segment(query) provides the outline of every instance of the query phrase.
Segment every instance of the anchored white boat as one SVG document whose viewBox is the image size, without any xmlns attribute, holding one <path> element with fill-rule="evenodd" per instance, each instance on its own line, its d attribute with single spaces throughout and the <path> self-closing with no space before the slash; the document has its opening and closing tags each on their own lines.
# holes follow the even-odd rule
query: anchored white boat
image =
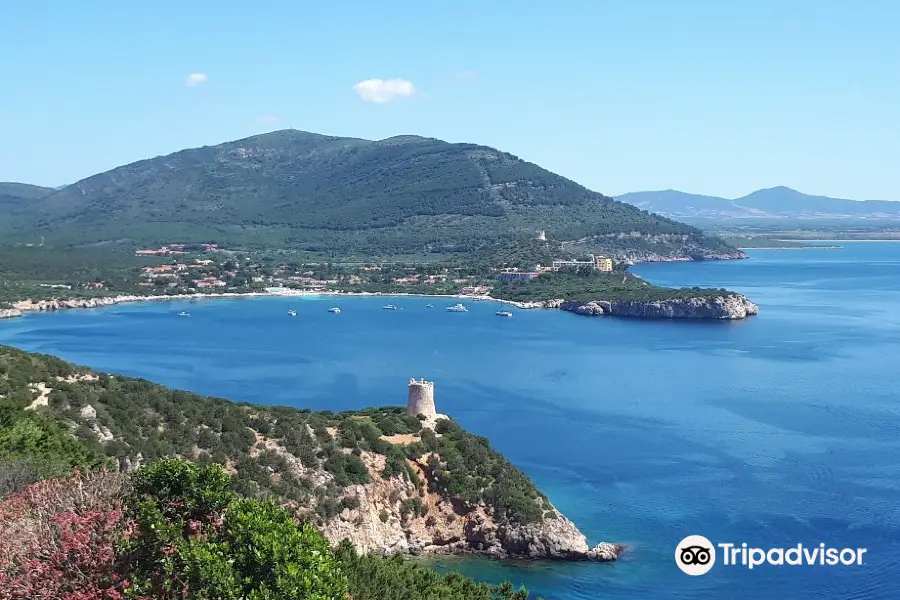
<svg viewBox="0 0 900 600">
<path fill-rule="evenodd" d="M 179 316 L 184 317 L 188 317 L 190 316 L 190 312 L 185 311 L 181 311 L 179 314 Z"/>
<path fill-rule="evenodd" d="M 446 309 L 449 312 L 467 312 L 467 309 L 463 304 L 459 303 L 458 304 L 451 306 Z"/>
<path fill-rule="evenodd" d="M 297 314 L 295 310 L 291 309 L 290 308 L 287 312 L 289 316 L 293 317 L 294 316 Z"/>
<path fill-rule="evenodd" d="M 501 310 L 495 313 L 497 316 L 506 317 L 512 317 L 513 315 L 514 314 L 510 311 L 506 310 Z"/>
<path fill-rule="evenodd" d="M 396 306 L 392 304 L 387 304 L 389 305 L 382 306 L 383 310 L 397 310 L 397 308 Z"/>
<path fill-rule="evenodd" d="M 338 307 L 331 307 L 328 312 L 336 314 L 340 314 L 341 313 L 341 309 Z"/>
</svg>

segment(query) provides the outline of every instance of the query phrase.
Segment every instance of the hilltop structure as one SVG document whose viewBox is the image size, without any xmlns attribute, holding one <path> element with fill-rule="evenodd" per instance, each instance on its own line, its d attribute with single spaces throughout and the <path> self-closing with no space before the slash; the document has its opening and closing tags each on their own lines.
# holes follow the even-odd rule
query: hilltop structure
<svg viewBox="0 0 900 600">
<path fill-rule="evenodd" d="M 414 416 L 424 415 L 423 425 L 433 429 L 438 419 L 449 419 L 449 417 L 443 414 L 437 413 L 434 398 L 434 382 L 423 379 L 417 380 L 413 378 L 409 380 L 409 387 L 407 409 L 408 414 Z"/>
<path fill-rule="evenodd" d="M 434 400 L 434 382 L 428 381 L 424 379 L 418 380 L 410 378 L 407 409 L 408 414 L 415 416 L 422 413 L 427 418 L 433 418 L 437 416 Z"/>
</svg>

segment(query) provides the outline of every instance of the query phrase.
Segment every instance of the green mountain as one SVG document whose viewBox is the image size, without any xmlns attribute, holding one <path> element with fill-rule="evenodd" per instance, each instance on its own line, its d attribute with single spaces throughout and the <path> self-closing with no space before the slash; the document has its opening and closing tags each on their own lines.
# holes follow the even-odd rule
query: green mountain
<svg viewBox="0 0 900 600">
<path fill-rule="evenodd" d="M 471 251 L 498 243 L 533 238 L 543 229 L 551 239 L 578 244 L 580 250 L 602 251 L 623 257 L 654 253 L 665 256 L 717 257 L 737 251 L 720 240 L 705 237 L 700 230 L 614 200 L 509 154 L 489 147 L 404 135 L 379 141 L 327 136 L 293 130 L 283 130 L 213 146 L 191 149 L 130 164 L 87 178 L 41 198 L 0 228 L 15 241 L 28 241 L 45 234 L 49 246 L 97 244 L 110 241 L 139 244 L 214 240 L 230 246 L 297 249 L 339 256 L 392 256 Z"/>
<path fill-rule="evenodd" d="M 55 189 L 20 183 L 0 182 L 0 213 L 6 218 L 12 217 L 17 219 L 21 216 L 25 218 L 34 213 L 37 208 L 34 202 L 53 193 Z"/>
<path fill-rule="evenodd" d="M 900 201 L 868 200 L 859 201 L 806 194 L 784 186 L 758 190 L 736 199 L 690 194 L 674 190 L 635 192 L 622 195 L 616 199 L 640 208 L 691 222 L 719 222 L 739 219 L 743 222 L 783 222 L 787 220 L 802 220 L 808 223 L 828 221 L 836 222 L 881 221 L 900 221 Z"/>
</svg>

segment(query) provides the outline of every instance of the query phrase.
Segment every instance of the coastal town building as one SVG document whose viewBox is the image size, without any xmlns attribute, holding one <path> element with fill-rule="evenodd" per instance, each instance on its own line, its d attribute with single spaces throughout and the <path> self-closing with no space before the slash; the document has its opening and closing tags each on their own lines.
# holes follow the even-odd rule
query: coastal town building
<svg viewBox="0 0 900 600">
<path fill-rule="evenodd" d="M 485 296 L 489 294 L 491 290 L 491 286 L 464 286 L 460 289 L 460 293 L 465 295 L 480 296 Z"/>
<path fill-rule="evenodd" d="M 613 264 L 611 258 L 604 256 L 591 254 L 589 260 L 554 260 L 551 268 L 554 272 L 562 269 L 573 268 L 589 268 L 603 272 L 611 272 L 613 269 Z"/>
<path fill-rule="evenodd" d="M 503 272 L 496 275 L 496 279 L 503 281 L 529 281 L 537 277 L 542 273 L 538 272 L 509 271 Z"/>
<path fill-rule="evenodd" d="M 162 255 L 185 254 L 185 244 L 171 244 L 169 245 L 164 245 L 157 249 L 140 249 L 136 251 L 136 255 L 142 256 L 155 255 Z"/>
<path fill-rule="evenodd" d="M 613 269 L 613 263 L 611 258 L 604 256 L 597 255 L 595 258 L 595 266 L 596 270 L 603 272 L 611 272 Z"/>
</svg>

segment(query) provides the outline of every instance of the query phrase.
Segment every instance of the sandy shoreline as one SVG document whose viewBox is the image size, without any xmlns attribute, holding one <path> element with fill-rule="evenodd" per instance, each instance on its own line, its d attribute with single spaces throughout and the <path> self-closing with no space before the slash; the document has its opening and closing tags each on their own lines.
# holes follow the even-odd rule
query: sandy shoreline
<svg viewBox="0 0 900 600">
<path fill-rule="evenodd" d="M 163 301 L 204 300 L 212 300 L 225 298 L 284 297 L 408 297 L 456 299 L 460 300 L 495 302 L 514 305 L 520 308 L 535 308 L 527 303 L 497 299 L 492 297 L 461 294 L 418 294 L 402 292 L 346 292 L 338 291 L 312 292 L 296 290 L 288 291 L 232 292 L 167 295 L 125 295 L 105 297 L 46 300 L 34 301 L 30 299 L 12 303 L 13 309 L 0 309 L 0 319 L 17 317 L 30 312 L 47 312 L 60 310 L 99 308 L 128 303 Z"/>
</svg>

